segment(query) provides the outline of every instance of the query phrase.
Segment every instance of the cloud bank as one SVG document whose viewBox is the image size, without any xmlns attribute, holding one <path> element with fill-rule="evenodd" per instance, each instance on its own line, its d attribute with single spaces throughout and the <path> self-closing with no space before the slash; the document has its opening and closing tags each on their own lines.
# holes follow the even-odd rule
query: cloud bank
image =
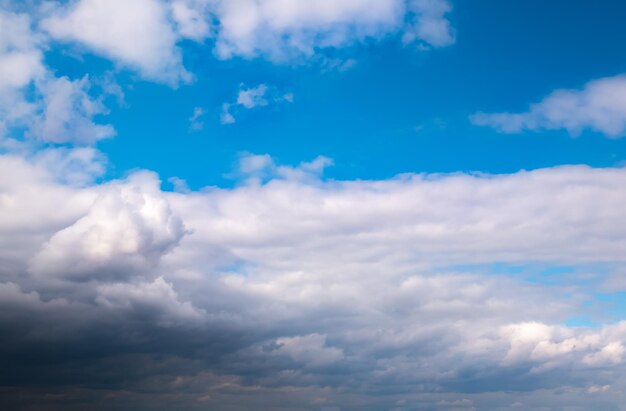
<svg viewBox="0 0 626 411">
<path fill-rule="evenodd" d="M 277 165 L 269 155 L 250 155 L 240 158 L 240 185 L 231 189 L 210 188 L 192 192 L 162 192 L 155 174 L 140 172 L 122 180 L 81 187 L 62 185 L 49 169 L 15 156 L 0 156 L 0 169 L 11 169 L 15 178 L 3 181 L 0 226 L 2 237 L 0 300 L 1 356 L 12 359 L 0 373 L 0 380 L 15 386 L 0 393 L 0 402 L 16 410 L 21 400 L 73 409 L 119 406 L 123 409 L 246 409 L 252 402 L 266 408 L 323 409 L 506 409 L 514 404 L 525 409 L 543 409 L 546 405 L 619 404 L 624 385 L 626 325 L 604 317 L 599 326 L 567 326 L 573 315 L 590 313 L 585 304 L 623 269 L 626 240 L 623 214 L 625 170 L 561 167 L 504 175 L 404 175 L 381 181 L 327 181 L 319 177 L 330 160 L 323 158 L 296 166 Z M 558 267 L 581 267 L 559 283 L 528 281 L 535 267 Z M 504 266 L 513 270 L 494 275 L 489 267 Z M 515 267 L 528 267 L 529 273 L 515 274 Z"/>
</svg>

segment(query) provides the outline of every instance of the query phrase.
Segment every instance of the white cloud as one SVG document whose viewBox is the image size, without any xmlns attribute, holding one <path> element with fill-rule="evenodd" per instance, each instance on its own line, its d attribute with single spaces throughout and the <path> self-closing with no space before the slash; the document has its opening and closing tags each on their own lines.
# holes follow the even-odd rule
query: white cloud
<svg viewBox="0 0 626 411">
<path fill-rule="evenodd" d="M 43 144 L 68 144 L 90 145 L 101 139 L 111 137 L 116 133 L 111 125 L 97 124 L 94 117 L 108 113 L 100 98 L 93 98 L 90 94 L 92 81 L 86 76 L 81 79 L 72 80 L 66 77 L 55 77 L 52 71 L 45 66 L 43 60 L 43 51 L 49 47 L 46 37 L 34 29 L 30 15 L 12 13 L 0 10 L 0 143 L 9 150 L 20 151 Z M 111 81 L 103 80 L 101 86 L 105 93 L 112 92 L 120 93 Z"/>
<path fill-rule="evenodd" d="M 546 404 L 544 396 L 554 394 L 550 404 L 558 404 L 557 390 L 573 390 L 567 398 L 583 399 L 590 387 L 612 385 L 602 396 L 613 399 L 623 387 L 625 324 L 619 322 L 597 327 L 567 327 L 562 322 L 586 309 L 583 303 L 598 290 L 569 278 L 556 285 L 527 282 L 524 274 L 504 275 L 489 273 L 491 265 L 600 265 L 625 266 L 626 229 L 623 214 L 625 170 L 563 167 L 504 175 L 407 175 L 380 181 L 324 181 L 319 177 L 330 161 L 324 157 L 296 166 L 279 165 L 268 155 L 250 155 L 240 158 L 240 182 L 234 188 L 162 193 L 154 176 L 141 173 L 123 181 L 80 187 L 61 186 L 43 165 L 14 157 L 0 156 L 0 174 L 11 171 L 13 179 L 0 181 L 0 271 L 4 329 L 23 329 L 22 333 L 6 333 L 12 346 L 63 337 L 68 349 L 73 338 L 98 339 L 109 363 L 96 366 L 115 374 L 117 361 L 147 369 L 145 356 L 136 356 L 137 343 L 150 354 L 167 352 L 186 359 L 130 378 L 141 384 L 155 384 L 184 403 L 186 389 L 192 390 L 195 398 L 209 395 L 216 404 L 229 404 L 221 389 L 202 379 L 199 371 L 217 374 L 242 403 L 259 394 L 271 405 L 279 388 L 281 401 L 303 402 L 301 395 L 315 395 L 347 409 L 361 409 L 350 401 L 377 401 L 374 409 L 388 409 L 398 401 L 433 404 L 468 399 L 457 387 L 473 386 L 472 403 L 479 408 L 488 400 L 507 405 L 517 402 Z M 406 397 L 420 386 L 436 397 Z M 51 323 L 68 332 L 62 334 L 41 325 Z M 510 392 L 512 383 L 526 394 Z M 385 395 L 366 397 L 372 390 Z"/>
<path fill-rule="evenodd" d="M 234 124 L 236 121 L 235 117 L 234 117 L 230 111 L 232 106 L 228 103 L 223 103 L 222 106 L 222 110 L 220 114 L 220 121 L 222 125 Z"/>
<path fill-rule="evenodd" d="M 201 0 L 174 0 L 171 4 L 172 16 L 176 24 L 179 35 L 192 40 L 201 41 L 210 35 L 211 31 L 211 26 L 207 20 L 209 18 L 208 14 L 208 3 Z"/>
<path fill-rule="evenodd" d="M 204 125 L 204 114 L 205 116 L 204 110 L 200 107 L 195 107 L 192 115 L 189 119 L 190 125 L 190 130 L 194 131 L 198 131 L 203 129 Z"/>
<path fill-rule="evenodd" d="M 94 123 L 94 117 L 100 114 L 106 114 L 107 110 L 100 100 L 92 99 L 89 94 L 90 82 L 87 77 L 72 81 L 65 77 L 48 79 L 39 86 L 42 97 L 42 111 L 30 128 L 32 135 L 41 141 L 53 143 L 72 143 L 82 145 L 90 145 L 101 139 L 109 138 L 115 135 L 115 129 L 110 125 L 102 125 Z"/>
<path fill-rule="evenodd" d="M 168 10 L 164 3 L 158 0 L 135 0 L 131 1 L 107 0 L 79 0 L 62 7 L 52 16 L 42 21 L 42 25 L 54 38 L 64 41 L 72 41 L 82 44 L 94 52 L 113 59 L 123 65 L 139 70 L 145 78 L 176 84 L 179 80 L 188 81 L 191 77 L 182 66 L 181 52 L 176 45 L 177 38 L 168 19 Z"/>
<path fill-rule="evenodd" d="M 294 99 L 293 92 L 281 93 L 274 87 L 262 83 L 254 87 L 248 87 L 241 83 L 235 103 L 223 103 L 220 118 L 221 123 L 225 125 L 235 123 L 236 119 L 235 115 L 241 112 L 242 109 L 249 110 L 261 107 L 266 107 L 270 105 L 285 103 L 293 103 Z"/>
<path fill-rule="evenodd" d="M 313 2 L 306 2 L 295 0 L 238 0 L 234 1 L 218 1 L 213 12 L 218 18 L 216 51 L 219 57 L 226 58 L 237 56 L 252 57 L 263 56 L 275 61 L 313 55 L 316 49 L 334 47 L 346 47 L 370 38 L 380 38 L 403 29 L 405 14 L 411 14 L 412 22 L 407 28 L 406 42 L 418 40 L 436 47 L 450 45 L 453 41 L 453 35 L 445 16 L 450 8 L 446 0 L 420 0 L 406 2 L 402 0 L 361 0 L 337 1 L 325 0 Z"/>
<path fill-rule="evenodd" d="M 45 72 L 43 64 L 43 55 L 40 49 L 42 38 L 31 30 L 31 20 L 28 15 L 5 12 L 0 9 L 0 94 L 6 93 L 8 89 L 18 89 L 28 84 L 33 80 L 42 76 Z"/>
<path fill-rule="evenodd" d="M 326 168 L 333 165 L 333 161 L 327 157 L 319 156 L 310 162 L 301 162 L 297 167 L 277 165 L 270 155 L 257 155 L 245 153 L 239 159 L 237 172 L 239 177 L 246 179 L 248 183 L 277 178 L 286 179 L 296 181 L 306 181 L 310 182 L 315 181 L 321 176 Z"/>
<path fill-rule="evenodd" d="M 455 34 L 448 19 L 445 17 L 453 9 L 448 1 L 434 0 L 409 0 L 408 5 L 408 9 L 412 16 L 411 24 L 405 31 L 403 38 L 404 43 L 411 43 L 417 40 L 420 40 L 433 47 L 443 47 L 451 45 L 455 42 Z"/>
<path fill-rule="evenodd" d="M 112 310 L 120 310 L 130 315 L 150 315 L 156 317 L 155 321 L 160 326 L 166 326 L 190 321 L 194 322 L 202 319 L 203 313 L 195 308 L 188 302 L 181 302 L 172 285 L 160 277 L 149 283 L 131 284 L 123 283 L 103 284 L 96 287 L 97 295 L 95 300 L 97 304 Z"/>
<path fill-rule="evenodd" d="M 621 75 L 614 77 L 609 77 L 589 82 L 580 90 L 556 90 L 539 103 L 533 104 L 527 112 L 519 113 L 497 113 L 493 114 L 477 113 L 470 118 L 475 125 L 492 127 L 501 132 L 508 133 L 517 133 L 527 130 L 538 131 L 543 130 L 566 129 L 571 135 L 578 135 L 587 129 L 604 134 L 611 138 L 620 138 L 626 136 L 626 76 Z"/>
<path fill-rule="evenodd" d="M 38 151 L 33 157 L 32 162 L 38 166 L 43 168 L 58 180 L 71 186 L 85 186 L 92 183 L 97 178 L 104 174 L 106 167 L 106 159 L 102 153 L 90 147 L 80 147 L 72 149 L 64 148 L 55 148 Z"/>
<path fill-rule="evenodd" d="M 98 278 L 128 278 L 153 267 L 161 257 L 175 247 L 185 234 L 185 228 L 179 217 L 172 213 L 167 202 L 157 190 L 157 182 L 152 174 L 134 174 L 126 184 L 112 183 L 104 187 L 88 214 L 70 226 L 54 234 L 34 258 L 31 264 L 31 271 L 40 276 L 51 276 L 65 279 L 83 281 Z"/>
<path fill-rule="evenodd" d="M 31 30 L 31 18 L 25 14 L 18 14 L 4 11 L 0 9 L 0 142 L 7 145 L 6 139 L 14 124 L 22 123 L 34 113 L 36 107 L 24 97 L 23 89 L 35 80 L 44 77 L 46 70 L 43 64 L 43 54 L 40 49 L 42 41 L 41 37 Z"/>
<path fill-rule="evenodd" d="M 250 88 L 242 88 L 239 92 L 236 102 L 240 105 L 247 109 L 251 109 L 257 107 L 267 106 L 268 102 L 265 96 L 268 89 L 265 84 L 261 84 L 256 87 Z"/>
</svg>

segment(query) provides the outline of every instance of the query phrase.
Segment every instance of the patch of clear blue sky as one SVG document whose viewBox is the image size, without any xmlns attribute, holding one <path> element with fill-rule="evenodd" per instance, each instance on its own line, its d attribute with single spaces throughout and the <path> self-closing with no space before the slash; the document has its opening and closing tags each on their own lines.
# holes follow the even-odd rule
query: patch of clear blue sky
<svg viewBox="0 0 626 411">
<path fill-rule="evenodd" d="M 132 169 L 145 168 L 157 171 L 164 180 L 175 175 L 186 180 L 193 189 L 208 185 L 230 186 L 233 182 L 224 176 L 231 170 L 238 152 L 268 153 L 282 163 L 295 164 L 323 155 L 333 158 L 336 164 L 325 175 L 335 179 L 381 179 L 407 172 L 440 172 L 473 171 L 505 173 L 564 164 L 586 164 L 597 167 L 613 166 L 626 160 L 626 139 L 612 140 L 588 131 L 574 139 L 562 131 L 505 135 L 469 124 L 468 116 L 475 112 L 521 111 L 556 88 L 579 88 L 592 79 L 626 72 L 626 56 L 620 52 L 626 42 L 626 2 L 611 0 L 588 2 L 525 0 L 456 0 L 451 18 L 458 35 L 455 46 L 424 52 L 402 46 L 396 37 L 339 51 L 333 57 L 355 58 L 359 63 L 346 73 L 322 72 L 317 65 L 276 65 L 259 60 L 216 61 L 209 48 L 184 43 L 186 67 L 196 75 L 196 82 L 174 90 L 162 85 L 140 81 L 132 74 L 122 73 L 118 80 L 127 87 L 125 108 L 113 106 L 107 120 L 117 128 L 118 136 L 99 145 L 112 162 L 109 177 L 120 177 Z M 240 82 L 252 87 L 262 82 L 295 95 L 295 103 L 245 112 L 234 125 L 224 126 L 218 121 L 222 102 L 234 101 Z M 111 64 L 89 56 L 83 63 L 54 50 L 48 60 L 60 73 L 75 76 L 111 68 Z M 202 131 L 189 132 L 189 123 L 194 107 L 201 107 L 207 112 Z"/>
</svg>

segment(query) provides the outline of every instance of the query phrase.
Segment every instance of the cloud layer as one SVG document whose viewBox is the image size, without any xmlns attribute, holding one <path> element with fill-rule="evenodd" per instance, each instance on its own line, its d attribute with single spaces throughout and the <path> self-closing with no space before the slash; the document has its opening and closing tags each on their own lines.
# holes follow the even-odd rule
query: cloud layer
<svg viewBox="0 0 626 411">
<path fill-rule="evenodd" d="M 245 409 L 250 402 L 269 408 L 280 406 L 298 409 L 413 409 L 426 403 L 426 408 L 505 409 L 515 403 L 526 409 L 539 409 L 546 404 L 564 404 L 559 392 L 567 392 L 572 404 L 619 403 L 626 341 L 626 325 L 605 319 L 602 327 L 572 327 L 564 324 L 578 313 L 590 313 L 584 304 L 597 293 L 584 279 L 594 275 L 596 285 L 613 279 L 612 271 L 624 266 L 625 231 L 623 210 L 625 170 L 564 167 L 505 175 L 406 175 L 383 181 L 335 182 L 319 179 L 329 160 L 322 158 L 295 167 L 278 165 L 268 156 L 243 156 L 240 165 L 241 185 L 232 189 L 208 188 L 200 192 L 170 193 L 160 191 L 154 175 L 141 172 L 124 180 L 74 189 L 60 183 L 46 169 L 17 157 L 2 156 L 0 167 L 12 169 L 16 180 L 3 182 L 0 227 L 8 242 L 1 253 L 2 356 L 14 358 L 0 374 L 1 381 L 19 381 L 19 390 L 33 402 L 46 401 L 38 386 L 57 394 L 55 403 L 72 410 L 106 397 L 105 404 L 133 404 L 134 410 L 164 407 Z M 557 284 L 529 282 L 515 271 L 491 274 L 493 265 L 524 268 L 573 266 L 584 267 Z M 20 404 L 9 392 L 0 393 L 3 404 Z M 40 360 L 25 365 L 25 358 L 35 352 Z M 57 361 L 63 362 L 65 372 L 56 376 Z"/>
</svg>

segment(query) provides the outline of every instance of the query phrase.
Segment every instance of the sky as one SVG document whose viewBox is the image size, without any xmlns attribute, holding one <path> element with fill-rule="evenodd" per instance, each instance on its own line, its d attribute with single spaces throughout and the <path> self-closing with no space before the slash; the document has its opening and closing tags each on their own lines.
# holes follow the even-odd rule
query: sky
<svg viewBox="0 0 626 411">
<path fill-rule="evenodd" d="M 0 409 L 9 411 L 60 410 L 170 410 L 393 411 L 426 410 L 626 410 L 626 60 L 621 52 L 626 41 L 626 4 L 618 1 L 453 0 L 0 0 Z"/>
</svg>

